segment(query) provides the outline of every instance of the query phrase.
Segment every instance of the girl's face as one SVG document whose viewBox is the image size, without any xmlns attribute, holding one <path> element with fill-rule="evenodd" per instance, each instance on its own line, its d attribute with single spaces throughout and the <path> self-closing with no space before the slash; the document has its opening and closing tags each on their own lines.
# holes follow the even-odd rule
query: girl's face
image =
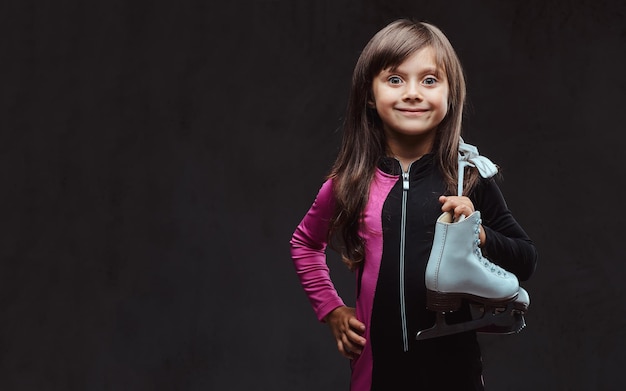
<svg viewBox="0 0 626 391">
<path fill-rule="evenodd" d="M 375 107 L 383 123 L 384 129 L 388 139 L 404 139 L 408 136 L 412 138 L 416 136 L 420 139 L 434 140 L 435 129 L 447 114 L 449 89 L 444 70 L 437 67 L 435 53 L 431 47 L 425 47 L 412 55 L 394 69 L 383 69 L 373 80 L 372 88 L 374 100 L 370 104 Z"/>
</svg>

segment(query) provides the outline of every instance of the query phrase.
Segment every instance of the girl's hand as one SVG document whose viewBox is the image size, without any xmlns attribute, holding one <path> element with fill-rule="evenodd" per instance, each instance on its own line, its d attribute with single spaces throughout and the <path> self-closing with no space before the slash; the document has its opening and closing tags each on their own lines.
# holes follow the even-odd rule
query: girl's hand
<svg viewBox="0 0 626 391">
<path fill-rule="evenodd" d="M 464 196 L 440 196 L 439 200 L 442 204 L 441 210 L 444 212 L 449 212 L 454 215 L 455 222 L 462 214 L 467 217 L 471 215 L 474 211 L 474 206 L 472 202 L 468 197 Z"/>
<path fill-rule="evenodd" d="M 355 313 L 355 309 L 351 307 L 343 306 L 335 309 L 326 316 L 324 320 L 329 326 L 333 335 L 336 339 L 338 351 L 345 357 L 351 359 L 358 357 L 361 353 L 366 341 L 362 336 L 365 330 L 365 325 L 356 318 Z"/>
<path fill-rule="evenodd" d="M 472 202 L 468 197 L 464 196 L 440 196 L 439 200 L 442 204 L 441 208 L 442 212 L 448 212 L 452 214 L 456 222 L 460 216 L 463 215 L 467 217 L 471 215 L 474 211 L 474 206 Z M 479 227 L 480 233 L 479 231 L 480 247 L 484 244 L 486 239 L 486 235 L 481 223 Z"/>
</svg>

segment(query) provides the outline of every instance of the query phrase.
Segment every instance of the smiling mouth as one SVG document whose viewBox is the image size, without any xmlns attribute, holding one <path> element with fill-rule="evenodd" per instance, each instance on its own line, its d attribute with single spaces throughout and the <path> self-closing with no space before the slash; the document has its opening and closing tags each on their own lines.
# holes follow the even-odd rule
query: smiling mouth
<svg viewBox="0 0 626 391">
<path fill-rule="evenodd" d="M 428 111 L 429 110 L 423 109 L 396 109 L 403 114 L 411 116 L 417 116 L 422 115 Z"/>
</svg>

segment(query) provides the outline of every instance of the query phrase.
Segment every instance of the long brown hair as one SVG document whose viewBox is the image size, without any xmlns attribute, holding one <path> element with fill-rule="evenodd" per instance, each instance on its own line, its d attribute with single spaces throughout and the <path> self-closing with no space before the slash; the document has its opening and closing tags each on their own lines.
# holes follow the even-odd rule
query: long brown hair
<svg viewBox="0 0 626 391">
<path fill-rule="evenodd" d="M 437 65 L 444 70 L 449 87 L 449 105 L 447 115 L 438 126 L 432 151 L 435 155 L 448 186 L 450 194 L 456 194 L 458 147 L 461 134 L 461 126 L 466 94 L 464 73 L 457 55 L 449 41 L 440 29 L 429 23 L 400 19 L 389 24 L 374 35 L 362 51 L 354 68 L 349 98 L 344 121 L 341 147 L 328 177 L 333 180 L 333 188 L 337 206 L 329 234 L 333 248 L 339 252 L 343 260 L 352 271 L 364 261 L 365 243 L 359 232 L 362 214 L 368 199 L 370 185 L 380 158 L 386 154 L 386 141 L 381 120 L 376 111 L 367 103 L 373 100 L 372 85 L 373 79 L 384 69 L 398 66 L 414 53 L 426 47 L 432 47 L 436 54 Z M 469 192 L 478 179 L 474 171 L 465 175 L 464 189 Z"/>
</svg>

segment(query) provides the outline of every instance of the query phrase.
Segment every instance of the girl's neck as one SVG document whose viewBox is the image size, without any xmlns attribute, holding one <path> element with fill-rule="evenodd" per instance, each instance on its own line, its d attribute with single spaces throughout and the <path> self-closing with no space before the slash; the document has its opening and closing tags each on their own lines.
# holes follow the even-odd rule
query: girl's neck
<svg viewBox="0 0 626 391">
<path fill-rule="evenodd" d="M 426 143 L 422 142 L 410 143 L 403 142 L 403 143 L 388 141 L 388 154 L 398 160 L 400 163 L 404 172 L 408 170 L 410 164 L 419 159 L 426 154 L 431 152 L 432 148 L 432 143 Z"/>
</svg>

